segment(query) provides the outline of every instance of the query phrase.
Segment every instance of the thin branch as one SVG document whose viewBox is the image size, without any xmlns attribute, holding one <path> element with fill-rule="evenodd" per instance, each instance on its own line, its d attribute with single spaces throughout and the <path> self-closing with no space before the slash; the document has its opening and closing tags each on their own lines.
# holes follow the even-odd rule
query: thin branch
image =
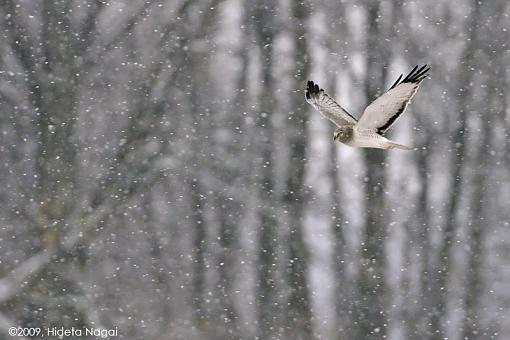
<svg viewBox="0 0 510 340">
<path fill-rule="evenodd" d="M 3 303 L 11 298 L 24 288 L 30 277 L 40 271 L 46 264 L 50 263 L 55 251 L 47 251 L 44 250 L 26 260 L 19 265 L 8 274 L 7 277 L 0 279 L 0 303 Z"/>
</svg>

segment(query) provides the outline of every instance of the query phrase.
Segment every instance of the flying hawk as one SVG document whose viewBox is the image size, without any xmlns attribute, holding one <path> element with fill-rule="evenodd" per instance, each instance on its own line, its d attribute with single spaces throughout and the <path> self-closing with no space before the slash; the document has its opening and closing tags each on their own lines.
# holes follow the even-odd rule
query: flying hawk
<svg viewBox="0 0 510 340">
<path fill-rule="evenodd" d="M 405 110 L 409 102 L 416 92 L 420 84 L 428 75 L 430 68 L 425 65 L 420 68 L 416 65 L 412 70 L 403 80 L 403 74 L 399 77 L 389 90 L 367 106 L 359 120 L 357 120 L 337 103 L 316 84 L 312 81 L 308 81 L 306 92 L 306 101 L 310 104 L 324 116 L 336 124 L 338 128 L 334 132 L 333 138 L 345 144 L 356 147 L 411 150 L 414 148 L 393 142 L 384 137 L 385 133 Z"/>
</svg>

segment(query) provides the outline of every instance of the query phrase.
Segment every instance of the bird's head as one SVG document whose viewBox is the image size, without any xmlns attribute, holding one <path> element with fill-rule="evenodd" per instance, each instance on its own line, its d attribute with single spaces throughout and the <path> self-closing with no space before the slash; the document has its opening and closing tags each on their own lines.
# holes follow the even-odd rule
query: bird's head
<svg viewBox="0 0 510 340">
<path fill-rule="evenodd" d="M 340 126 L 339 128 L 334 131 L 333 138 L 336 142 L 336 140 L 343 142 L 347 141 L 352 135 L 352 127 L 350 126 Z"/>
<path fill-rule="evenodd" d="M 333 139 L 336 140 L 339 138 L 340 134 L 340 133 L 339 131 L 335 131 L 333 135 Z"/>
<path fill-rule="evenodd" d="M 333 139 L 336 140 L 338 140 L 341 135 L 343 136 L 343 132 L 336 130 L 333 135 Z"/>
</svg>

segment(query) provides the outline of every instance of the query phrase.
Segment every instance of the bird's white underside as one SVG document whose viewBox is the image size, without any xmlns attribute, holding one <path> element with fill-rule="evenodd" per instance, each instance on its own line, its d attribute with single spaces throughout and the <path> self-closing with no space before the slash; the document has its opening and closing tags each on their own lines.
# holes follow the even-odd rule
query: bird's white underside
<svg viewBox="0 0 510 340">
<path fill-rule="evenodd" d="M 354 127 L 353 132 L 353 136 L 351 140 L 345 143 L 350 146 L 364 148 L 369 148 L 390 149 L 395 148 L 408 149 L 412 149 L 410 147 L 396 143 L 378 134 L 372 130 L 361 130 Z"/>
</svg>

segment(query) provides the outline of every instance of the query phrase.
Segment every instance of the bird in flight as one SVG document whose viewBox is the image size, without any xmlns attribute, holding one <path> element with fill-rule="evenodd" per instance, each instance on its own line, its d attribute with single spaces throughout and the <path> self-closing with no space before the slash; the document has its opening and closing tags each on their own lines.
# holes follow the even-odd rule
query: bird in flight
<svg viewBox="0 0 510 340">
<path fill-rule="evenodd" d="M 411 99 L 416 92 L 420 84 L 428 75 L 430 68 L 425 65 L 419 68 L 417 64 L 412 70 L 404 79 L 400 76 L 387 92 L 382 95 L 366 107 L 358 121 L 337 103 L 316 84 L 312 81 L 308 81 L 306 92 L 306 101 L 310 104 L 324 116 L 333 122 L 337 127 L 334 133 L 333 138 L 345 144 L 356 147 L 387 149 L 395 149 L 412 150 L 412 147 L 396 143 L 384 137 L 386 132 L 401 115 L 405 110 Z"/>
</svg>

